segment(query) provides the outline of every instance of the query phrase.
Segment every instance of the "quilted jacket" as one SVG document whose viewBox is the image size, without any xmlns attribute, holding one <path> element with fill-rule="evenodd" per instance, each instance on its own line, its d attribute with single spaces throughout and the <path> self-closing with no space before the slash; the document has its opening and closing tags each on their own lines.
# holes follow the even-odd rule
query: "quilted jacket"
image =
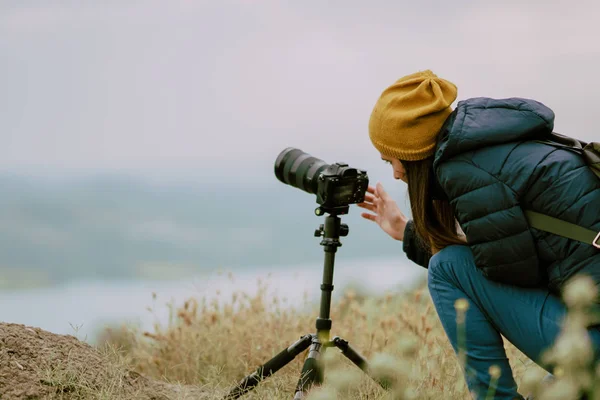
<svg viewBox="0 0 600 400">
<path fill-rule="evenodd" d="M 439 134 L 434 160 L 435 183 L 434 192 L 439 197 L 447 199 L 453 207 L 456 218 L 465 234 L 478 268 L 491 280 L 526 287 L 546 286 L 557 293 L 566 281 L 576 273 L 587 273 L 600 283 L 600 251 L 590 245 L 531 228 L 522 211 L 528 209 L 553 216 L 600 232 L 600 181 L 586 165 L 582 157 L 574 152 L 534 141 L 552 132 L 554 123 L 554 111 L 537 101 L 518 98 L 503 99 L 473 98 L 458 103 L 456 108 L 446 121 Z M 427 268 L 430 256 L 416 245 L 412 221 L 407 225 L 403 247 L 409 259 Z"/>
</svg>

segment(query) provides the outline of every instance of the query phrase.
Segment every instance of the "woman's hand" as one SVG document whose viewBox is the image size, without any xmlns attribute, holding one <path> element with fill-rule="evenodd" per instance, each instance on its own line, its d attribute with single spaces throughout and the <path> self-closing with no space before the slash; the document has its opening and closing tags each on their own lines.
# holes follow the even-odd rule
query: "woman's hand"
<svg viewBox="0 0 600 400">
<path fill-rule="evenodd" d="M 357 204 L 360 207 L 371 211 L 375 214 L 367 213 L 362 213 L 361 216 L 366 219 L 377 223 L 381 228 L 385 232 L 394 239 L 402 241 L 406 224 L 409 220 L 400 210 L 396 203 L 385 191 L 381 183 L 377 183 L 376 187 L 368 186 L 364 202 Z"/>
</svg>

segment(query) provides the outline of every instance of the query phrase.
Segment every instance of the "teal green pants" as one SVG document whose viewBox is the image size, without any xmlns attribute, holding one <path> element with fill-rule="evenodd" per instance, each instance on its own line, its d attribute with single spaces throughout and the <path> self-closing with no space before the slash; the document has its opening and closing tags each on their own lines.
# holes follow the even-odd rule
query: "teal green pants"
<svg viewBox="0 0 600 400">
<path fill-rule="evenodd" d="M 441 322 L 454 350 L 458 352 L 457 322 L 456 318 L 455 301 L 462 298 L 467 299 L 469 306 L 465 316 L 466 332 L 466 361 L 465 378 L 469 389 L 474 395 L 474 399 L 485 399 L 490 382 L 489 368 L 493 365 L 499 366 L 501 374 L 496 386 L 494 399 L 524 399 L 518 392 L 505 351 L 501 335 L 506 338 L 533 361 L 541 365 L 541 356 L 544 350 L 552 346 L 561 330 L 561 322 L 566 313 L 566 307 L 560 299 L 545 289 L 531 289 L 502 284 L 488 280 L 476 266 L 470 249 L 466 246 L 452 245 L 434 255 L 430 260 L 428 275 L 428 287 Z M 600 359 L 600 328 L 593 327 L 588 330 L 594 347 L 596 361 Z"/>
</svg>

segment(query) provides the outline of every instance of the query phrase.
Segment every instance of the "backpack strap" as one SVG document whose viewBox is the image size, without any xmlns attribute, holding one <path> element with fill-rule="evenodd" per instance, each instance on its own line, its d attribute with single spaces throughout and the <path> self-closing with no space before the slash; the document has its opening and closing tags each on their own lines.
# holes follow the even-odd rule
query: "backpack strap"
<svg viewBox="0 0 600 400">
<path fill-rule="evenodd" d="M 543 135 L 535 138 L 534 141 L 541 143 L 558 147 L 575 152 L 581 155 L 584 153 L 584 149 L 589 143 L 555 132 L 545 133 Z"/>
<path fill-rule="evenodd" d="M 578 139 L 558 133 L 559 132 L 553 132 L 548 135 L 549 139 L 558 143 L 565 145 L 565 146 L 575 148 L 581 151 L 588 143 Z"/>
<path fill-rule="evenodd" d="M 529 210 L 524 210 L 524 213 L 531 227 L 582 242 L 591 245 L 600 250 L 600 232 L 595 232 L 591 230 L 563 220 L 543 214 Z"/>
</svg>

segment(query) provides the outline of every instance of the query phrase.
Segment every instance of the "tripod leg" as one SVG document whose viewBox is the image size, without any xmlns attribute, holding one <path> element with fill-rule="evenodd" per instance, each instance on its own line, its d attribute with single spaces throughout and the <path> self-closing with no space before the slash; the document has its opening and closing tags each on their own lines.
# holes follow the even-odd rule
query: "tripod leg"
<svg viewBox="0 0 600 400">
<path fill-rule="evenodd" d="M 321 361 L 322 353 L 325 349 L 317 338 L 315 339 L 310 347 L 308 355 L 304 363 L 300 378 L 297 385 L 294 400 L 300 400 L 304 399 L 304 395 L 313 384 L 319 384 L 323 382 L 323 367 Z"/>
<path fill-rule="evenodd" d="M 339 348 L 342 354 L 362 370 L 368 375 L 375 381 L 385 389 L 387 389 L 390 387 L 390 383 L 386 381 L 377 379 L 371 375 L 369 366 L 367 360 L 349 345 L 347 341 L 336 336 L 332 341 L 333 345 Z"/>
<path fill-rule="evenodd" d="M 247 376 L 238 383 L 235 388 L 231 390 L 224 400 L 232 400 L 238 398 L 255 387 L 259 382 L 273 374 L 293 360 L 296 356 L 308 348 L 312 342 L 313 336 L 309 334 L 302 337 L 296 342 L 259 367 L 255 372 Z"/>
</svg>

